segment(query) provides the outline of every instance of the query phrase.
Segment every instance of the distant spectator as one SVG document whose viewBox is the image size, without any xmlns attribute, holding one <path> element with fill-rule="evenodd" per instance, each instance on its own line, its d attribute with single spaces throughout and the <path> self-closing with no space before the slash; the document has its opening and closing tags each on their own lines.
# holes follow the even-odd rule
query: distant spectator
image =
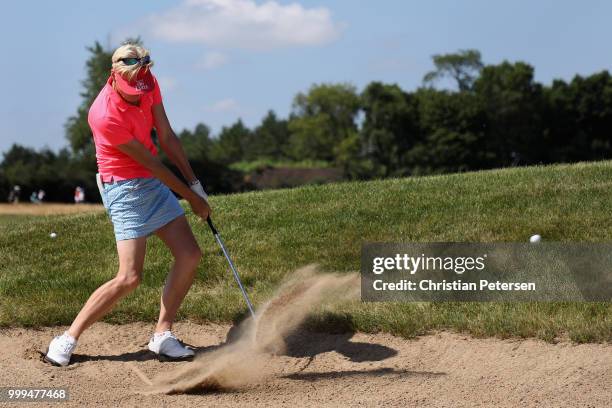
<svg viewBox="0 0 612 408">
<path fill-rule="evenodd" d="M 85 195 L 83 187 L 77 186 L 74 193 L 74 201 L 76 204 L 83 203 L 85 200 Z"/>
<path fill-rule="evenodd" d="M 8 199 L 9 203 L 18 204 L 21 192 L 21 189 L 19 185 L 15 185 L 9 195 Z"/>
<path fill-rule="evenodd" d="M 42 203 L 46 194 L 44 190 L 40 189 L 38 192 L 37 197 L 39 202 Z"/>
<path fill-rule="evenodd" d="M 39 204 L 40 203 L 40 199 L 39 201 L 37 193 L 36 191 L 33 191 L 30 196 L 30 202 L 35 204 Z"/>
<path fill-rule="evenodd" d="M 519 166 L 521 162 L 521 157 L 520 153 L 516 152 L 517 151 L 512 151 L 511 154 L 511 160 L 512 158 L 511 166 L 514 167 Z"/>
</svg>

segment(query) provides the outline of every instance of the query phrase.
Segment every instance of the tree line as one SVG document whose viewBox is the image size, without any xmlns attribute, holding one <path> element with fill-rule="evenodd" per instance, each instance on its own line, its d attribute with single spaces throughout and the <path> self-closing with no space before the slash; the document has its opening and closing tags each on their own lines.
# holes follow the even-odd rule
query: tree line
<svg viewBox="0 0 612 408">
<path fill-rule="evenodd" d="M 177 133 L 197 174 L 201 175 L 211 192 L 230 192 L 245 189 L 241 173 L 231 168 L 233 163 L 258 160 L 283 161 L 322 161 L 343 169 L 346 179 L 366 179 L 457 172 L 513 166 L 608 159 L 612 157 L 612 138 L 609 133 L 612 123 L 612 78 L 607 70 L 587 76 L 576 75 L 571 81 L 555 80 L 548 86 L 534 80 L 534 67 L 524 62 L 505 62 L 485 65 L 478 50 L 462 50 L 454 53 L 433 56 L 434 69 L 423 77 L 423 85 L 410 92 L 395 84 L 372 82 L 360 91 L 349 83 L 316 84 L 295 96 L 289 116 L 283 119 L 270 110 L 257 126 L 250 128 L 240 120 L 222 128 L 218 135 L 212 135 L 210 128 L 203 123 Z M 91 133 L 86 119 L 89 106 L 109 76 L 111 52 L 97 43 L 89 49 L 91 55 L 86 64 L 87 74 L 83 84 L 82 103 L 66 123 L 66 136 L 70 146 L 56 153 L 46 149 L 38 151 L 15 144 L 6 154 L 0 166 L 0 193 L 6 196 L 11 185 L 18 184 L 27 189 L 45 188 L 50 200 L 69 201 L 76 185 L 84 186 L 93 200 L 98 200 L 94 179 L 96 168 Z"/>
</svg>

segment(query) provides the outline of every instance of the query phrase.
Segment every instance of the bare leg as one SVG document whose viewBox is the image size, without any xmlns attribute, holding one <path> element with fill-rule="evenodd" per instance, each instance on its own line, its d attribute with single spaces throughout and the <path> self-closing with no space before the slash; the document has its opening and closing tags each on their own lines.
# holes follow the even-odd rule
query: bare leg
<svg viewBox="0 0 612 408">
<path fill-rule="evenodd" d="M 191 285 L 195 276 L 196 269 L 202 256 L 201 251 L 186 219 L 185 216 L 181 216 L 156 231 L 156 235 L 163 241 L 170 250 L 175 260 L 168 276 L 162 293 L 159 319 L 155 330 L 156 334 L 171 329 L 176 313 Z"/>
<path fill-rule="evenodd" d="M 86 329 L 110 311 L 117 301 L 131 292 L 139 285 L 141 279 L 146 249 L 146 237 L 142 237 L 137 239 L 117 241 L 117 249 L 119 257 L 119 270 L 115 278 L 107 282 L 94 291 L 73 322 L 67 333 L 77 339 L 82 333 Z"/>
</svg>

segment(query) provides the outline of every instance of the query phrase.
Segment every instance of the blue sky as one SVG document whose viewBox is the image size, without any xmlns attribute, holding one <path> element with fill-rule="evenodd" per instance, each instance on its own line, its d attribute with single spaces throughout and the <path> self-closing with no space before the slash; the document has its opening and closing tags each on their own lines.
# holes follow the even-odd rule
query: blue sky
<svg viewBox="0 0 612 408">
<path fill-rule="evenodd" d="M 609 68 L 611 57 L 609 41 L 612 36 L 612 2 L 592 0 L 579 1 L 547 0 L 530 1 L 440 0 L 421 1 L 395 0 L 359 1 L 344 0 L 312 1 L 197 0 L 175 1 L 35 1 L 21 0 L 4 3 L 0 17 L 0 44 L 4 55 L 0 64 L 3 92 L 0 102 L 0 151 L 5 151 L 14 143 L 39 148 L 47 146 L 55 150 L 67 145 L 63 125 L 80 103 L 80 82 L 84 77 L 84 63 L 87 57 L 86 47 L 97 41 L 114 48 L 128 35 L 141 35 L 155 62 L 154 72 L 160 81 L 165 105 L 175 132 L 204 121 L 216 132 L 241 117 L 249 127 L 256 125 L 270 108 L 286 117 L 295 93 L 307 90 L 314 82 L 349 82 L 361 89 L 372 80 L 396 83 L 408 90 L 418 87 L 424 74 L 432 68 L 431 55 L 467 48 L 480 49 L 485 63 L 497 63 L 505 59 L 526 61 L 535 67 L 537 80 L 548 84 L 553 78 L 571 79 L 576 73 L 586 75 Z"/>
</svg>

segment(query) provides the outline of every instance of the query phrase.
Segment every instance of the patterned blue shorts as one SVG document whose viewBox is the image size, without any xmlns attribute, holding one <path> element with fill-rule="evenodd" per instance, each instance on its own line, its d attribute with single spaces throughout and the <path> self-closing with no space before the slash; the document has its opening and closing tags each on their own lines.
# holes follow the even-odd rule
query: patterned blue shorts
<svg viewBox="0 0 612 408">
<path fill-rule="evenodd" d="M 178 217 L 184 214 L 183 209 L 174 195 L 169 188 L 156 178 L 135 178 L 126 180 L 116 181 L 112 183 L 104 183 L 102 194 L 103 203 L 113 224 L 115 235 L 117 241 L 137 238 L 149 235 Z"/>
</svg>

